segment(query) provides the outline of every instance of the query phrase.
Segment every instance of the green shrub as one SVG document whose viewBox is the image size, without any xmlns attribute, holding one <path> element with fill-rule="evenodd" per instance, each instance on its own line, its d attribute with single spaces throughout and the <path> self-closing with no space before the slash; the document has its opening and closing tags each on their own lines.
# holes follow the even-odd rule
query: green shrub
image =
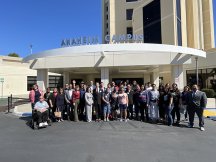
<svg viewBox="0 0 216 162">
<path fill-rule="evenodd" d="M 205 92 L 207 97 L 210 98 L 215 98 L 216 94 L 214 90 L 212 89 L 202 89 L 203 92 Z"/>
</svg>

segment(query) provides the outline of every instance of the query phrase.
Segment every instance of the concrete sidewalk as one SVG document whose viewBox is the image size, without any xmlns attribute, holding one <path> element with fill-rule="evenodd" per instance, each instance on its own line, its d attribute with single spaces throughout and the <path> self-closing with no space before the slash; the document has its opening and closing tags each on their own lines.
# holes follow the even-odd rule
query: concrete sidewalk
<svg viewBox="0 0 216 162">
<path fill-rule="evenodd" d="M 32 114 L 31 103 L 27 103 L 29 104 L 18 105 L 20 106 L 15 106 L 15 108 L 11 111 L 15 114 L 14 115 L 18 116 L 23 117 L 31 116 Z"/>
<path fill-rule="evenodd" d="M 31 116 L 32 113 L 31 108 L 31 103 L 27 103 L 29 104 L 18 105 L 20 106 L 15 106 L 15 107 L 12 111 L 15 115 L 20 116 Z M 204 112 L 204 116 L 207 117 L 216 117 L 216 108 L 207 108 Z"/>
</svg>

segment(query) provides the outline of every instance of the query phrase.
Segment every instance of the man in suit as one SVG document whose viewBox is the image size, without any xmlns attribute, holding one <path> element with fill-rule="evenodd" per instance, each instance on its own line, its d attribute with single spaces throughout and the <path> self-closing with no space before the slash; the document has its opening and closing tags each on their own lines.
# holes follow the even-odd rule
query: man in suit
<svg viewBox="0 0 216 162">
<path fill-rule="evenodd" d="M 204 121 L 203 112 L 206 107 L 207 102 L 207 98 L 205 92 L 198 90 L 198 86 L 196 84 L 192 86 L 192 91 L 188 93 L 187 101 L 188 105 L 189 120 L 189 124 L 188 127 L 192 128 L 194 124 L 194 119 L 195 113 L 196 113 L 199 119 L 199 126 L 201 131 L 204 131 Z"/>
<path fill-rule="evenodd" d="M 102 104 L 102 98 L 104 91 L 102 84 L 101 86 L 97 81 L 96 83 L 96 87 L 93 92 L 94 104 L 96 112 L 96 121 L 100 121 L 103 115 Z"/>
<path fill-rule="evenodd" d="M 68 121 L 69 121 L 72 114 L 71 115 L 72 111 L 72 96 L 74 89 L 73 90 L 73 85 L 71 84 L 69 85 L 67 84 L 66 83 L 64 92 L 65 96 L 66 108 Z"/>
</svg>

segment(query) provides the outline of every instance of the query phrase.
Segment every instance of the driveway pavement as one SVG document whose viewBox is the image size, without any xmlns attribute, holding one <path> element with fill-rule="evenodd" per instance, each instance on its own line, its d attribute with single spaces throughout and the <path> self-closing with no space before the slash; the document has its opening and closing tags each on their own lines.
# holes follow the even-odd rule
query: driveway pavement
<svg viewBox="0 0 216 162">
<path fill-rule="evenodd" d="M 82 122 L 75 123 L 66 121 L 59 123 L 55 123 L 51 126 L 47 128 L 38 130 L 33 130 L 28 127 L 27 122 L 30 118 L 21 118 L 10 114 L 0 113 L 0 162 L 36 162 L 40 161 L 45 162 L 193 162 L 216 161 L 216 122 L 209 120 L 205 120 L 206 124 L 206 131 L 202 132 L 197 128 L 186 128 L 186 123 L 182 123 L 182 127 L 170 127 L 163 125 L 157 125 L 144 123 L 136 121 L 122 122 L 117 121 L 113 122 L 88 123 Z"/>
</svg>

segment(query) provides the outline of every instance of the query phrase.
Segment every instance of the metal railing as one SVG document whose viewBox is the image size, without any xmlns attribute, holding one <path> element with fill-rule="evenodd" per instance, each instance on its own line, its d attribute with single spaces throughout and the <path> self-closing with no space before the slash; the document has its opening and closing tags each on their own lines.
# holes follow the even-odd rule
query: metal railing
<svg viewBox="0 0 216 162">
<path fill-rule="evenodd" d="M 14 108 L 16 106 L 24 104 L 29 103 L 29 99 L 28 98 L 14 97 L 13 98 L 12 93 L 8 98 L 7 108 L 7 112 L 10 113 L 10 110 Z"/>
</svg>

